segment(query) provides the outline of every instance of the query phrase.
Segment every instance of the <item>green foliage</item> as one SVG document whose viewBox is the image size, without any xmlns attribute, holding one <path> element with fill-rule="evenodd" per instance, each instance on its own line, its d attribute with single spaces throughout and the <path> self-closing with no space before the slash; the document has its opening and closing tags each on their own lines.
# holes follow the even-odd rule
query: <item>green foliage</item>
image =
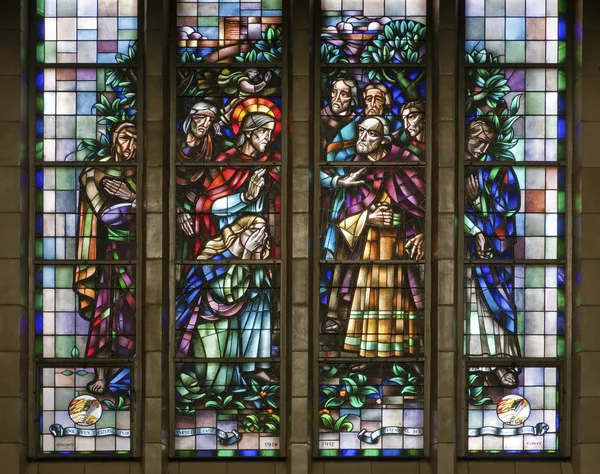
<svg viewBox="0 0 600 474">
<path fill-rule="evenodd" d="M 424 388 L 420 382 L 419 384 L 419 378 L 409 372 L 402 366 L 398 364 L 394 364 L 392 368 L 395 377 L 390 378 L 389 382 L 403 387 L 400 394 L 407 395 L 413 395 L 422 396 L 424 392 Z"/>
<path fill-rule="evenodd" d="M 488 154 L 494 159 L 500 161 L 514 161 L 515 158 L 510 149 L 516 146 L 518 142 L 514 137 L 513 125 L 520 117 L 518 114 L 522 94 L 518 94 L 512 99 L 510 107 L 506 107 L 499 114 L 494 112 L 488 112 L 484 114 L 481 109 L 477 109 L 477 118 L 483 118 L 487 121 L 494 127 L 498 134 L 496 142 L 488 149 Z"/>
<path fill-rule="evenodd" d="M 195 414 L 196 410 L 192 407 L 189 405 L 185 405 L 181 406 L 176 406 L 176 412 L 181 414 L 184 415 L 191 415 Z"/>
<path fill-rule="evenodd" d="M 192 63 L 203 63 L 204 61 L 202 57 L 198 56 L 193 52 L 191 51 L 185 50 L 182 54 L 178 56 L 178 62 L 185 64 Z"/>
<path fill-rule="evenodd" d="M 212 408 L 221 410 L 224 409 L 245 409 L 245 404 L 238 400 L 234 400 L 233 395 L 229 395 L 224 398 L 218 395 L 213 395 L 213 398 L 205 403 L 205 408 Z"/>
<path fill-rule="evenodd" d="M 497 108 L 503 97 L 510 92 L 503 70 L 499 67 L 473 68 L 466 68 L 466 84 L 467 88 L 466 109 L 473 107 L 479 108 L 486 107 L 493 109 Z M 478 51 L 474 50 L 464 56 L 466 64 L 498 64 L 498 58 L 484 50 Z"/>
<path fill-rule="evenodd" d="M 361 55 L 361 62 L 371 64 L 398 62 L 403 63 L 416 63 L 420 61 L 421 57 L 421 46 L 425 40 L 426 26 L 415 21 L 397 20 L 387 23 L 384 27 L 382 32 L 377 35 L 367 46 Z"/>
<path fill-rule="evenodd" d="M 82 139 L 77 146 L 77 151 L 84 151 L 84 159 L 90 161 L 106 159 L 110 156 L 110 141 L 109 137 L 112 130 L 120 124 L 126 122 L 136 122 L 137 76 L 135 66 L 137 55 L 137 43 L 130 43 L 127 53 L 116 53 L 115 60 L 119 67 L 107 69 L 105 80 L 108 92 L 100 94 L 100 101 L 93 106 L 102 118 L 98 121 L 98 125 L 105 125 L 107 134 L 101 132 L 97 138 Z"/>
<path fill-rule="evenodd" d="M 470 405 L 475 406 L 480 406 L 484 405 L 493 404 L 492 398 L 482 396 L 484 395 L 483 386 L 483 381 L 480 375 L 473 374 L 469 376 L 467 390 L 467 401 Z"/>
<path fill-rule="evenodd" d="M 282 61 L 283 43 L 282 30 L 276 27 L 270 26 L 267 30 L 261 33 L 261 40 L 254 43 L 249 51 L 240 53 L 235 59 L 239 63 L 276 63 Z M 281 75 L 280 69 L 273 70 L 277 75 Z"/>
<path fill-rule="evenodd" d="M 348 59 L 344 56 L 340 50 L 336 45 L 328 43 L 322 43 L 320 52 L 321 54 L 321 61 L 326 64 L 341 63 L 349 63 Z"/>
<path fill-rule="evenodd" d="M 125 404 L 125 399 L 121 396 L 119 396 L 116 401 L 116 403 L 111 400 L 107 399 L 101 400 L 101 402 L 105 405 L 107 410 L 114 411 L 126 411 L 130 409 L 130 405 Z"/>
<path fill-rule="evenodd" d="M 346 403 L 355 408 L 362 408 L 366 402 L 368 396 L 371 395 L 379 394 L 379 390 L 375 387 L 367 385 L 367 377 L 359 373 L 349 373 L 348 376 L 341 379 L 343 384 L 340 388 L 332 386 L 321 386 L 322 395 L 320 405 L 323 408 L 333 408 L 342 406 Z"/>
<path fill-rule="evenodd" d="M 275 433 L 279 432 L 280 424 L 280 417 L 275 414 L 269 414 L 265 416 L 262 420 L 256 415 L 252 414 L 253 415 L 246 415 L 243 422 L 244 426 L 246 432 L 254 433 L 259 432 Z"/>
<path fill-rule="evenodd" d="M 342 431 L 350 432 L 354 427 L 352 423 L 345 420 L 351 415 L 347 414 L 343 415 L 336 420 L 334 420 L 328 410 L 321 410 L 319 417 L 321 422 L 325 427 L 334 432 L 338 433 Z"/>
<path fill-rule="evenodd" d="M 247 395 L 243 397 L 244 401 L 253 403 L 257 409 L 262 406 L 266 406 L 272 409 L 278 409 L 278 406 L 276 402 L 277 394 L 280 385 L 266 385 L 260 386 L 256 380 L 252 379 L 247 390 Z"/>
</svg>

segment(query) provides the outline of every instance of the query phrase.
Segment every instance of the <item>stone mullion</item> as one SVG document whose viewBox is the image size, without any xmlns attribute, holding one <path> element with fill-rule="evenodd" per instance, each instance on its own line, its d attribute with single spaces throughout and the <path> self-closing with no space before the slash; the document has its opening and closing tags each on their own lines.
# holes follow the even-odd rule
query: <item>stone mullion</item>
<svg viewBox="0 0 600 474">
<path fill-rule="evenodd" d="M 141 263 L 143 278 L 143 297 L 141 317 L 143 322 L 143 393 L 138 398 L 138 407 L 142 409 L 142 457 L 144 474 L 167 474 L 169 427 L 169 368 L 168 347 L 169 326 L 168 322 L 169 298 L 169 240 L 168 219 L 169 161 L 168 134 L 170 117 L 169 94 L 169 59 L 168 36 L 171 5 L 169 0 L 146 0 L 146 18 L 144 36 L 143 100 L 142 105 L 144 148 L 141 156 L 143 171 L 145 214 L 143 224 L 143 259 Z"/>
<path fill-rule="evenodd" d="M 598 134 L 600 130 L 600 120 L 598 113 L 600 102 L 598 92 L 600 84 L 600 51 L 598 47 L 600 36 L 600 4 L 591 1 L 577 0 L 576 5 L 574 58 L 573 91 L 574 112 L 573 123 L 573 198 L 573 295 L 572 424 L 573 428 L 572 451 L 573 466 L 576 474 L 590 474 L 596 472 L 600 461 L 600 434 L 597 429 L 600 410 L 600 383 L 597 377 L 590 377 L 600 364 L 600 350 L 598 317 L 600 310 L 600 295 L 597 284 L 600 267 L 600 242 L 598 235 L 600 228 L 600 198 L 597 190 L 600 177 L 600 163 L 598 159 Z"/>
<path fill-rule="evenodd" d="M 3 1 L 3 10 L 0 20 L 0 44 L 12 46 L 3 48 L 0 63 L 0 94 L 2 106 L 0 113 L 0 219 L 0 296 L 0 421 L 3 427 L 0 433 L 0 453 L 3 469 L 19 474 L 24 473 L 26 468 L 27 427 L 28 347 L 27 341 L 28 301 L 28 213 L 29 179 L 28 116 L 28 63 L 26 54 L 29 41 L 26 3 L 18 0 Z"/>
<path fill-rule="evenodd" d="M 433 113 L 431 118 L 433 135 L 430 142 L 433 150 L 430 189 L 431 202 L 429 209 L 432 214 L 431 245 L 431 346 L 430 377 L 431 417 L 430 421 L 431 443 L 431 471 L 436 474 L 455 474 L 456 470 L 457 437 L 456 382 L 460 378 L 457 369 L 457 332 L 457 325 L 462 323 L 457 319 L 457 296 L 462 286 L 458 278 L 457 266 L 462 263 L 457 246 L 457 223 L 461 219 L 458 215 L 456 183 L 460 160 L 457 151 L 457 143 L 459 114 L 457 108 L 457 97 L 460 71 L 457 71 L 458 52 L 463 51 L 458 42 L 457 13 L 458 0 L 435 0 L 433 8 L 433 24 L 428 28 L 433 36 L 433 55 L 431 77 L 433 84 L 433 94 L 427 100 L 433 102 Z"/>
<path fill-rule="evenodd" d="M 288 400 L 292 401 L 288 409 L 289 419 L 287 441 L 287 473 L 292 474 L 306 474 L 310 472 L 312 452 L 312 421 L 311 412 L 313 371 L 317 369 L 310 352 L 309 335 L 312 329 L 309 319 L 310 309 L 309 275 L 313 272 L 309 263 L 309 240 L 312 216 L 309 212 L 309 198 L 311 191 L 309 180 L 309 169 L 312 155 L 309 142 L 310 118 L 310 68 L 309 51 L 310 39 L 309 2 L 291 1 L 291 14 L 288 22 L 290 46 L 288 60 L 291 65 L 289 86 L 291 91 L 288 112 L 290 130 L 287 155 L 290 190 L 288 194 L 288 208 L 291 212 L 287 219 L 288 233 L 292 258 L 288 276 L 291 280 L 287 286 L 292 317 L 288 317 L 289 351 L 291 374 L 288 378 Z"/>
</svg>

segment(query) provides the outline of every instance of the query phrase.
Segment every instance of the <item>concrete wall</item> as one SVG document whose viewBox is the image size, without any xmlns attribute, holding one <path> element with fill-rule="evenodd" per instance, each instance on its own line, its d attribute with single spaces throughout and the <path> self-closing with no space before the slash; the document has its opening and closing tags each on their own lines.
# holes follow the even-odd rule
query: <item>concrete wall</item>
<svg viewBox="0 0 600 474">
<path fill-rule="evenodd" d="M 572 458 L 565 460 L 530 462 L 510 461 L 457 461 L 456 410 L 457 347 L 456 340 L 456 217 L 457 53 L 456 0 L 434 0 L 433 30 L 435 58 L 431 72 L 433 91 L 433 175 L 438 184 L 433 194 L 432 261 L 432 296 L 431 421 L 431 457 L 423 461 L 367 461 L 325 462 L 312 460 L 311 374 L 306 368 L 312 364 L 309 258 L 311 135 L 310 96 L 310 14 L 307 0 L 295 0 L 292 11 L 292 77 L 289 116 L 289 204 L 287 225 L 291 279 L 286 282 L 289 313 L 288 337 L 289 361 L 286 376 L 288 383 L 287 457 L 285 461 L 205 462 L 169 462 L 167 404 L 168 371 L 166 322 L 168 294 L 168 271 L 169 145 L 170 102 L 167 94 L 169 85 L 167 0 L 148 0 L 145 33 L 147 48 L 143 97 L 146 113 L 143 125 L 145 142 L 139 146 L 144 159 L 145 217 L 143 315 L 145 323 L 143 353 L 139 359 L 144 391 L 137 404 L 142 408 L 142 460 L 129 462 L 37 462 L 27 459 L 28 305 L 27 247 L 29 214 L 28 139 L 27 11 L 20 0 L 3 0 L 0 7 L 0 292 L 0 468 L 1 474 L 142 474 L 187 474 L 199 472 L 214 474 L 389 474 L 594 474 L 600 472 L 600 376 L 600 292 L 597 287 L 600 276 L 600 162 L 597 141 L 600 131 L 600 1 L 576 0 L 575 71 L 572 77 L 574 109 L 573 174 L 573 252 L 574 258 L 572 390 Z"/>
</svg>

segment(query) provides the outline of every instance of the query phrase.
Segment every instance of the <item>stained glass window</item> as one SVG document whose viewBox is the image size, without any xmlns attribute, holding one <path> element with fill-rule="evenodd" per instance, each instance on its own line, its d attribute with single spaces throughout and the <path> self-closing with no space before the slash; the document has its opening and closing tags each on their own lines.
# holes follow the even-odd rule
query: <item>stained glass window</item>
<svg viewBox="0 0 600 474">
<path fill-rule="evenodd" d="M 498 1 L 466 0 L 465 104 L 464 165 L 464 344 L 467 412 L 466 447 L 468 454 L 522 453 L 542 455 L 559 453 L 562 448 L 560 410 L 564 406 L 560 388 L 564 375 L 566 286 L 567 131 L 566 70 L 559 65 L 566 61 L 566 2 L 561 0 L 535 1 Z"/>
<path fill-rule="evenodd" d="M 34 256 L 35 320 L 34 357 L 37 403 L 38 452 L 43 455 L 131 455 L 134 450 L 135 432 L 132 417 L 138 312 L 136 306 L 137 264 L 136 236 L 138 227 L 137 198 L 137 109 L 136 102 L 137 0 L 37 0 L 37 47 L 34 178 L 35 182 L 35 249 Z"/>
<path fill-rule="evenodd" d="M 281 0 L 241 1 L 177 1 L 176 133 L 174 175 L 176 224 L 175 229 L 175 372 L 174 455 L 178 457 L 250 457 L 281 456 L 281 431 L 285 391 L 280 386 L 282 347 L 282 310 L 280 290 L 283 267 L 282 209 L 285 192 L 282 181 L 287 165 L 283 136 L 285 117 L 284 103 L 286 74 L 283 64 L 283 13 Z"/>
<path fill-rule="evenodd" d="M 426 25 L 426 2 L 420 0 L 380 1 L 321 0 L 320 71 L 320 134 L 317 144 L 320 202 L 318 226 L 319 256 L 318 300 L 315 310 L 319 317 L 318 434 L 317 455 L 324 457 L 408 457 L 424 455 L 425 251 L 426 185 Z"/>
</svg>

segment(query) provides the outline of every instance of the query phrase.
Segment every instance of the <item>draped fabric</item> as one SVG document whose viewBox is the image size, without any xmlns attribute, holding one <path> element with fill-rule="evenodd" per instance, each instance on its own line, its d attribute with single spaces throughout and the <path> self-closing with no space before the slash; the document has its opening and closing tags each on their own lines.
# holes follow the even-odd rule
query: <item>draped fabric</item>
<svg viewBox="0 0 600 474">
<path fill-rule="evenodd" d="M 77 258 L 87 262 L 76 265 L 74 280 L 74 290 L 79 296 L 79 311 L 81 316 L 91 322 L 85 357 L 94 357 L 101 348 L 108 347 L 113 354 L 130 358 L 135 352 L 135 267 L 121 262 L 135 258 L 135 212 L 132 203 L 122 201 L 101 191 L 101 181 L 106 178 L 121 180 L 131 191 L 136 192 L 135 168 L 104 169 L 86 168 L 80 176 L 81 188 L 79 210 L 79 223 L 77 237 Z M 111 264 L 96 264 L 94 260 L 109 260 Z"/>
<path fill-rule="evenodd" d="M 503 264 L 501 260 L 511 260 L 514 256 L 514 246 L 516 242 L 516 215 L 520 207 L 520 192 L 518 180 L 512 167 L 483 167 L 471 169 L 479 181 L 479 198 L 473 202 L 467 201 L 465 213 L 465 232 L 473 236 L 482 231 L 489 249 L 487 258 L 491 259 L 490 264 L 479 264 L 474 266 L 468 282 L 472 288 L 469 315 L 471 328 L 469 346 L 470 355 L 509 356 L 519 356 L 519 347 L 516 338 L 516 308 L 514 292 L 514 266 L 510 264 Z M 475 239 L 470 238 L 468 249 L 472 258 L 476 258 Z"/>
</svg>

